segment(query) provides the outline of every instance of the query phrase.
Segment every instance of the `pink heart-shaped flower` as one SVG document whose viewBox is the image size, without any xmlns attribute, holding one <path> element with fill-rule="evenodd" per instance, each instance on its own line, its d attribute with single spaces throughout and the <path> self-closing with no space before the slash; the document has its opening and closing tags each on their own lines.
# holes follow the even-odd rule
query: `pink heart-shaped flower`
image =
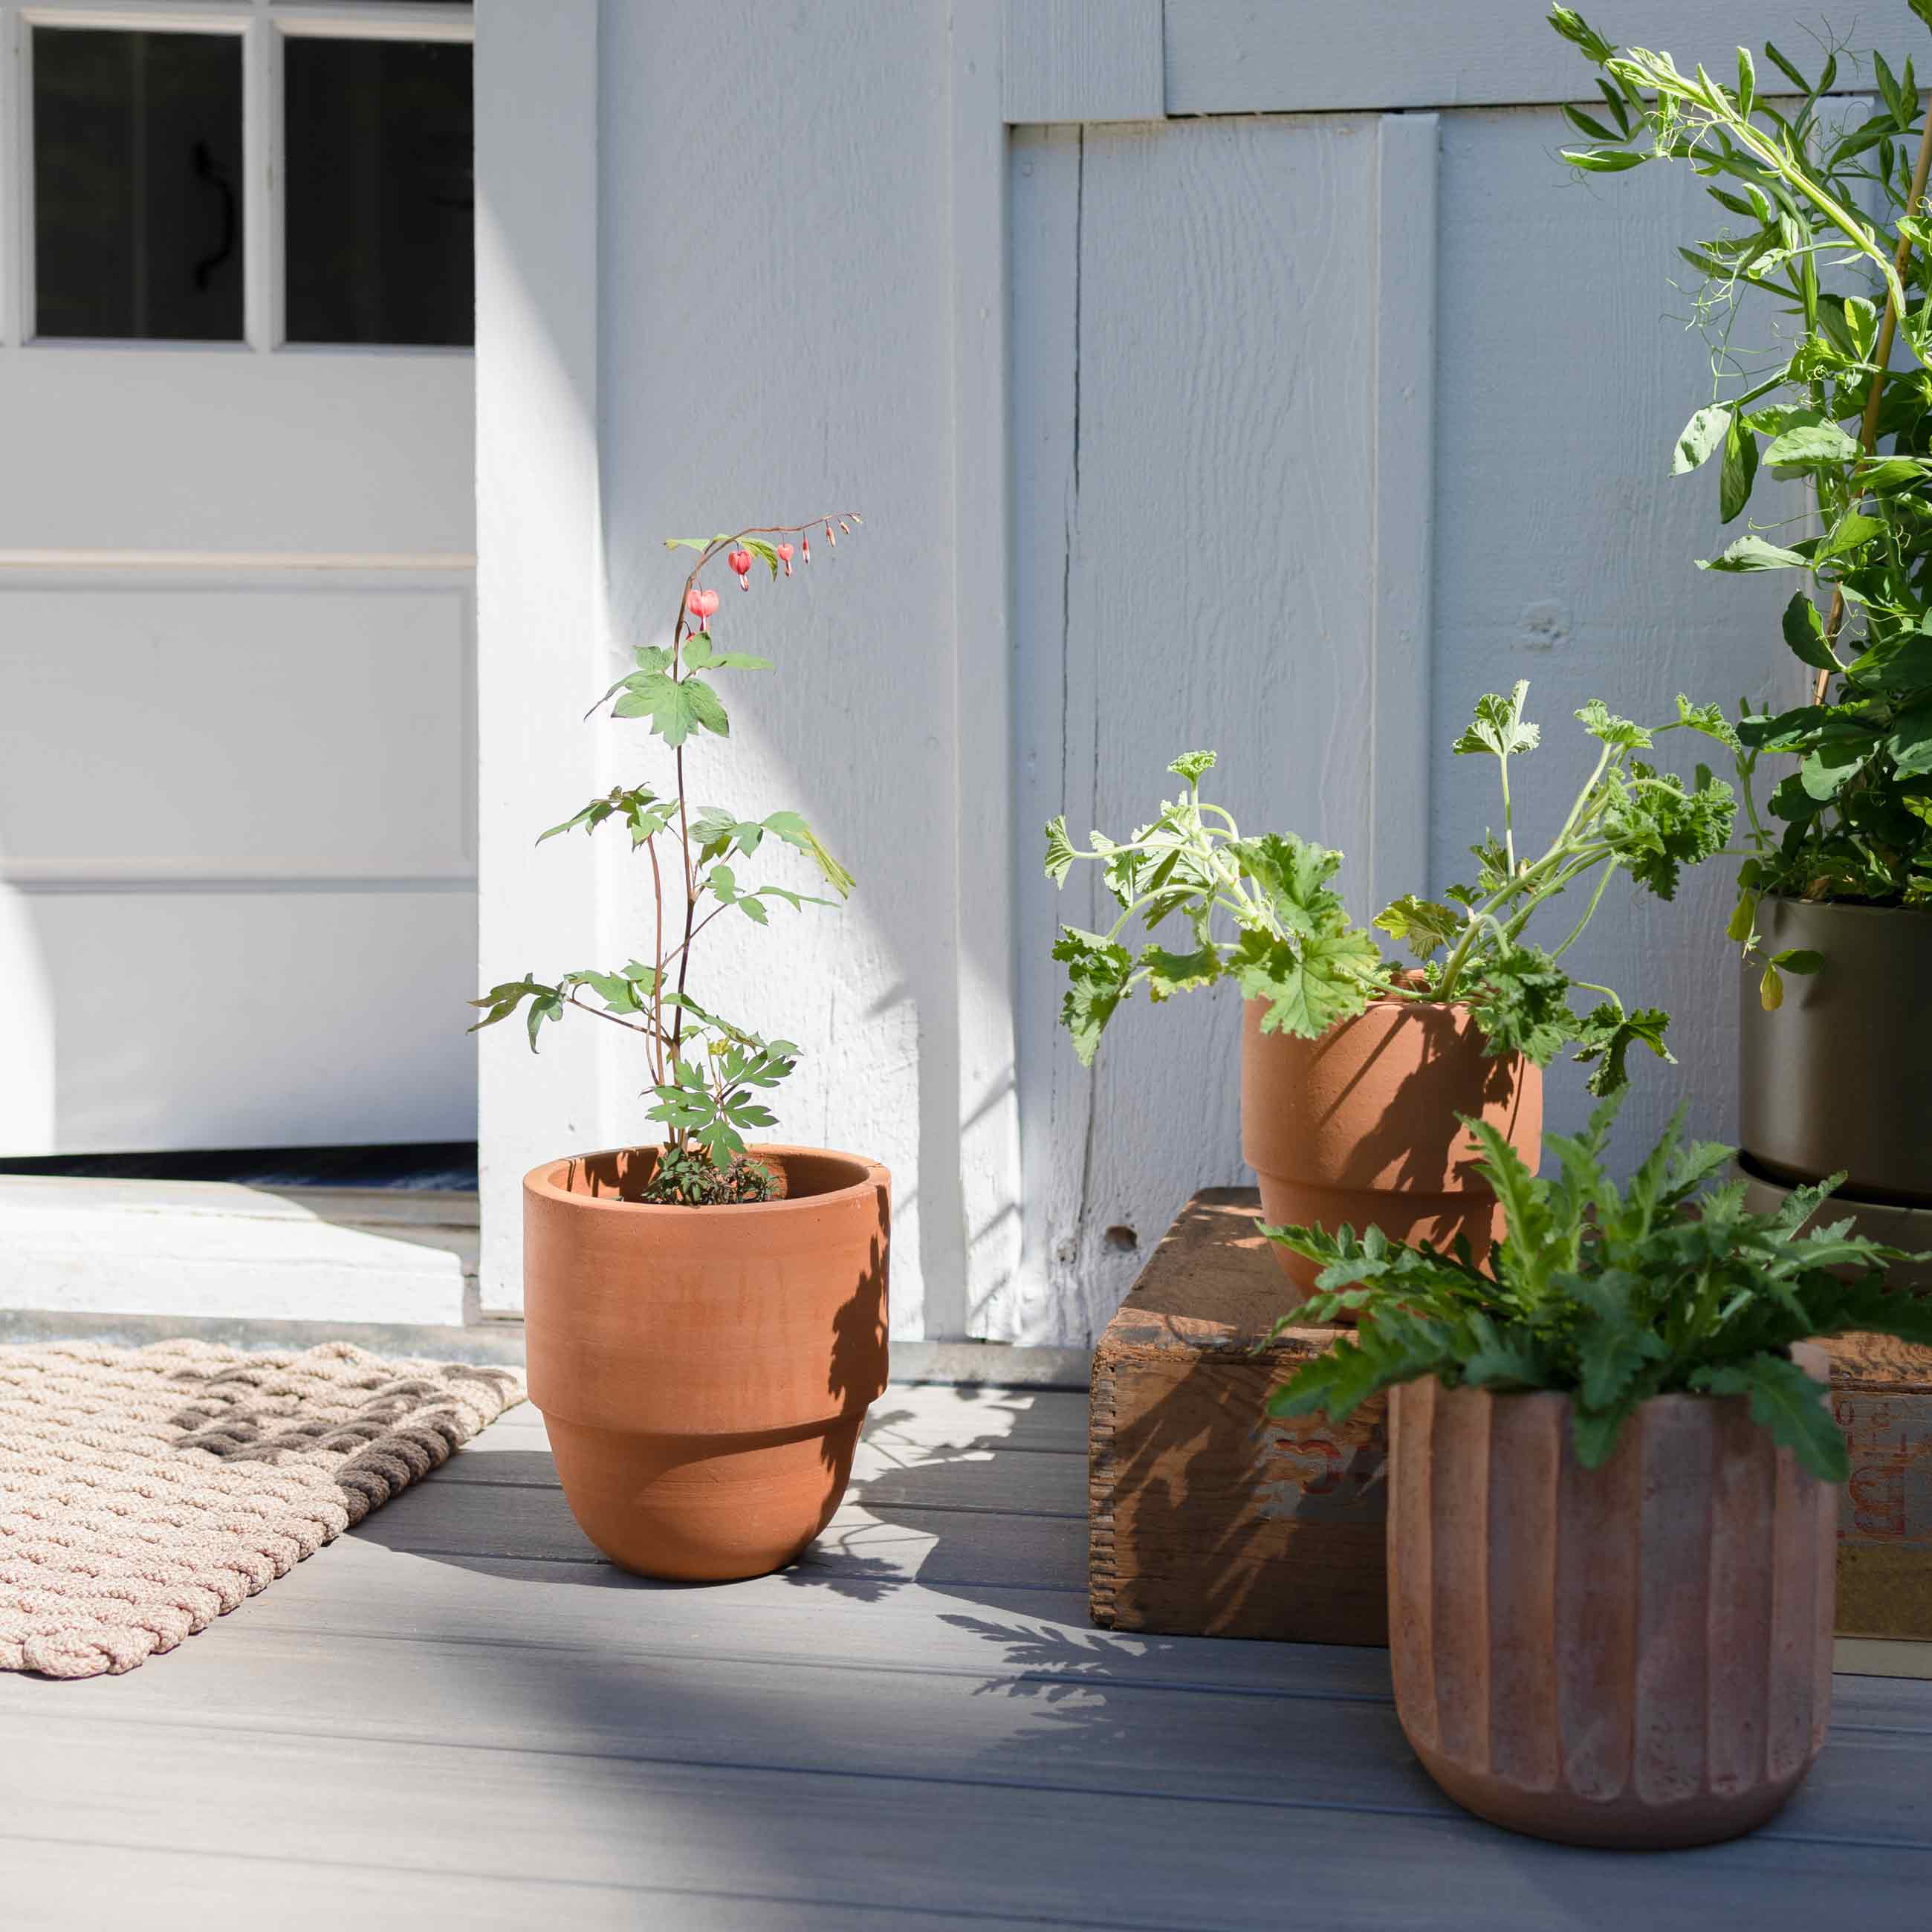
<svg viewBox="0 0 1932 1932">
<path fill-rule="evenodd" d="M 709 619 L 718 610 L 719 601 L 718 592 L 711 590 L 694 587 L 688 594 L 687 599 L 687 610 L 700 628 L 704 628 Z"/>
</svg>

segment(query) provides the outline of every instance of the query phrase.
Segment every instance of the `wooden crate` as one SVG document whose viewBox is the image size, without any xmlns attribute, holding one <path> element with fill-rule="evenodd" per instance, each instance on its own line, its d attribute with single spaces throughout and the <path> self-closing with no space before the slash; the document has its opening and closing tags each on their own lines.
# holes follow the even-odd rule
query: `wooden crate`
<svg viewBox="0 0 1932 1932">
<path fill-rule="evenodd" d="M 1090 1427 L 1090 1603 L 1096 1624 L 1122 1629 L 1364 1645 L 1386 1642 L 1383 1404 L 1366 1405 L 1342 1429 L 1317 1418 L 1275 1423 L 1263 1411 L 1265 1394 L 1299 1362 L 1330 1343 L 1334 1330 L 1294 1328 L 1256 1353 L 1285 1303 L 1285 1282 L 1268 1244 L 1253 1229 L 1258 1198 L 1252 1190 L 1215 1189 L 1190 1202 L 1103 1336 L 1094 1355 Z M 1932 1350 L 1860 1335 L 1832 1341 L 1834 1408 L 1851 1448 L 1852 1472 L 1841 1508 L 1838 1628 L 1844 1635 L 1932 1640 Z"/>
</svg>

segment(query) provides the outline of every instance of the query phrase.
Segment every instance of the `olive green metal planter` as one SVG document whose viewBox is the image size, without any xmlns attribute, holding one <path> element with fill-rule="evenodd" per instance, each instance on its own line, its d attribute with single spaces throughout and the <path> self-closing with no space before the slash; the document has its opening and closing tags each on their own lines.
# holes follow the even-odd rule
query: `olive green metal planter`
<svg viewBox="0 0 1932 1932">
<path fill-rule="evenodd" d="M 1860 1202 L 1932 1209 L 1932 1028 L 1925 1022 L 1925 1000 L 1932 990 L 1932 911 L 1766 898 L 1760 904 L 1758 924 L 1766 954 L 1797 948 L 1822 954 L 1824 964 L 1814 975 L 1786 974 L 1783 1005 L 1766 1012 L 1759 998 L 1760 968 L 1748 965 L 1742 976 L 1739 1138 L 1747 1169 L 1787 1186 L 1844 1171 L 1844 1205 L 1855 1208 Z"/>
</svg>

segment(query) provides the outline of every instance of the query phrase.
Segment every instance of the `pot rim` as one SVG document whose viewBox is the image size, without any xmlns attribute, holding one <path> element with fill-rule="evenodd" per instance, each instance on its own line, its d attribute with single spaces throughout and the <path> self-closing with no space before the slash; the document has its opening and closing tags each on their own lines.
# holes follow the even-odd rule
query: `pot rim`
<svg viewBox="0 0 1932 1932">
<path fill-rule="evenodd" d="M 1898 918 L 1932 922 L 1932 906 L 1880 906 L 1857 901 L 1830 899 L 1810 900 L 1786 894 L 1768 892 L 1760 894 L 1760 899 L 1809 911 L 1828 912 L 1834 915 L 1881 918 Z"/>
<path fill-rule="evenodd" d="M 1395 1011 L 1399 1016 L 1448 1014 L 1473 1022 L 1473 1010 L 1468 1001 L 1460 999 L 1447 1002 L 1437 1000 L 1398 1000 L 1393 993 L 1382 992 L 1372 998 L 1363 1012 L 1334 1022 L 1315 1039 L 1320 1040 L 1378 1011 Z M 1267 995 L 1244 996 L 1244 1006 L 1265 1007 L 1271 1003 Z M 1315 1040 L 1304 1040 L 1304 1044 L 1315 1044 Z M 1288 1038 L 1301 1039 L 1301 1036 L 1288 1035 Z"/>
<path fill-rule="evenodd" d="M 1550 1389 L 1521 1389 L 1499 1390 L 1460 1384 L 1453 1388 L 1443 1384 L 1438 1376 L 1418 1376 L 1393 1387 L 1390 1394 L 1434 1381 L 1438 1399 L 1484 1396 L 1496 1402 L 1528 1401 L 1558 1403 L 1568 1410 L 1574 1407 L 1576 1391 Z M 1643 1399 L 1630 1413 L 1632 1416 L 1654 1406 L 1693 1404 L 1702 1407 L 1718 1403 L 1748 1401 L 1748 1396 L 1720 1394 L 1708 1390 L 1682 1390 L 1662 1392 Z M 1822 1345 L 1823 1338 L 1815 1336 L 1790 1344 L 1790 1358 L 1819 1381 L 1828 1381 L 1830 1357 Z"/>
<path fill-rule="evenodd" d="M 718 1203 L 702 1207 L 625 1200 L 619 1197 L 580 1193 L 559 1186 L 551 1177 L 573 1162 L 636 1151 L 639 1144 L 550 1158 L 526 1172 L 523 1181 L 523 1192 L 576 1209 L 652 1216 L 706 1217 L 728 1215 L 734 1223 L 798 1213 L 825 1205 L 857 1200 L 874 1193 L 880 1184 L 890 1185 L 890 1172 L 880 1162 L 843 1150 L 808 1145 L 770 1143 L 748 1146 L 746 1150 L 750 1156 L 830 1157 L 863 1168 L 862 1178 L 847 1186 L 799 1197 L 758 1202 Z"/>
</svg>

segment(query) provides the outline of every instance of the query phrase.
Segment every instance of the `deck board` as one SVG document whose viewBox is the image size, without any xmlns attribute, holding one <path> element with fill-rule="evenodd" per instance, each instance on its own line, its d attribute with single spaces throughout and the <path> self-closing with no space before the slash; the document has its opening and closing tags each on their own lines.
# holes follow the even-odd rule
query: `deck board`
<svg viewBox="0 0 1932 1932">
<path fill-rule="evenodd" d="M 1396 1726 L 1382 1652 L 1103 1633 L 1084 1622 L 1082 1400 L 1063 1393 L 893 1389 L 879 1404 L 848 1503 L 809 1561 L 782 1576 L 708 1590 L 650 1585 L 602 1564 L 568 1516 L 534 1411 L 519 1411 L 442 1471 L 208 1632 L 127 1677 L 63 1684 L 0 1676 L 0 1857 L 9 1929 L 110 1925 L 134 1895 L 146 1927 L 205 1924 L 252 1905 L 280 1925 L 638 1926 L 722 1928 L 1044 1924 L 1174 1928 L 1414 1924 L 1517 1932 L 1646 1920 L 1647 1932 L 1748 1916 L 1755 1928 L 1799 1927 L 1855 1896 L 1866 1923 L 1916 1923 L 1932 1881 L 1932 1683 L 1840 1677 L 1832 1741 L 1808 1787 L 1774 1826 L 1748 1841 L 1658 1861 L 1549 1847 L 1487 1829 L 1448 1805 L 1414 1763 Z"/>
</svg>

